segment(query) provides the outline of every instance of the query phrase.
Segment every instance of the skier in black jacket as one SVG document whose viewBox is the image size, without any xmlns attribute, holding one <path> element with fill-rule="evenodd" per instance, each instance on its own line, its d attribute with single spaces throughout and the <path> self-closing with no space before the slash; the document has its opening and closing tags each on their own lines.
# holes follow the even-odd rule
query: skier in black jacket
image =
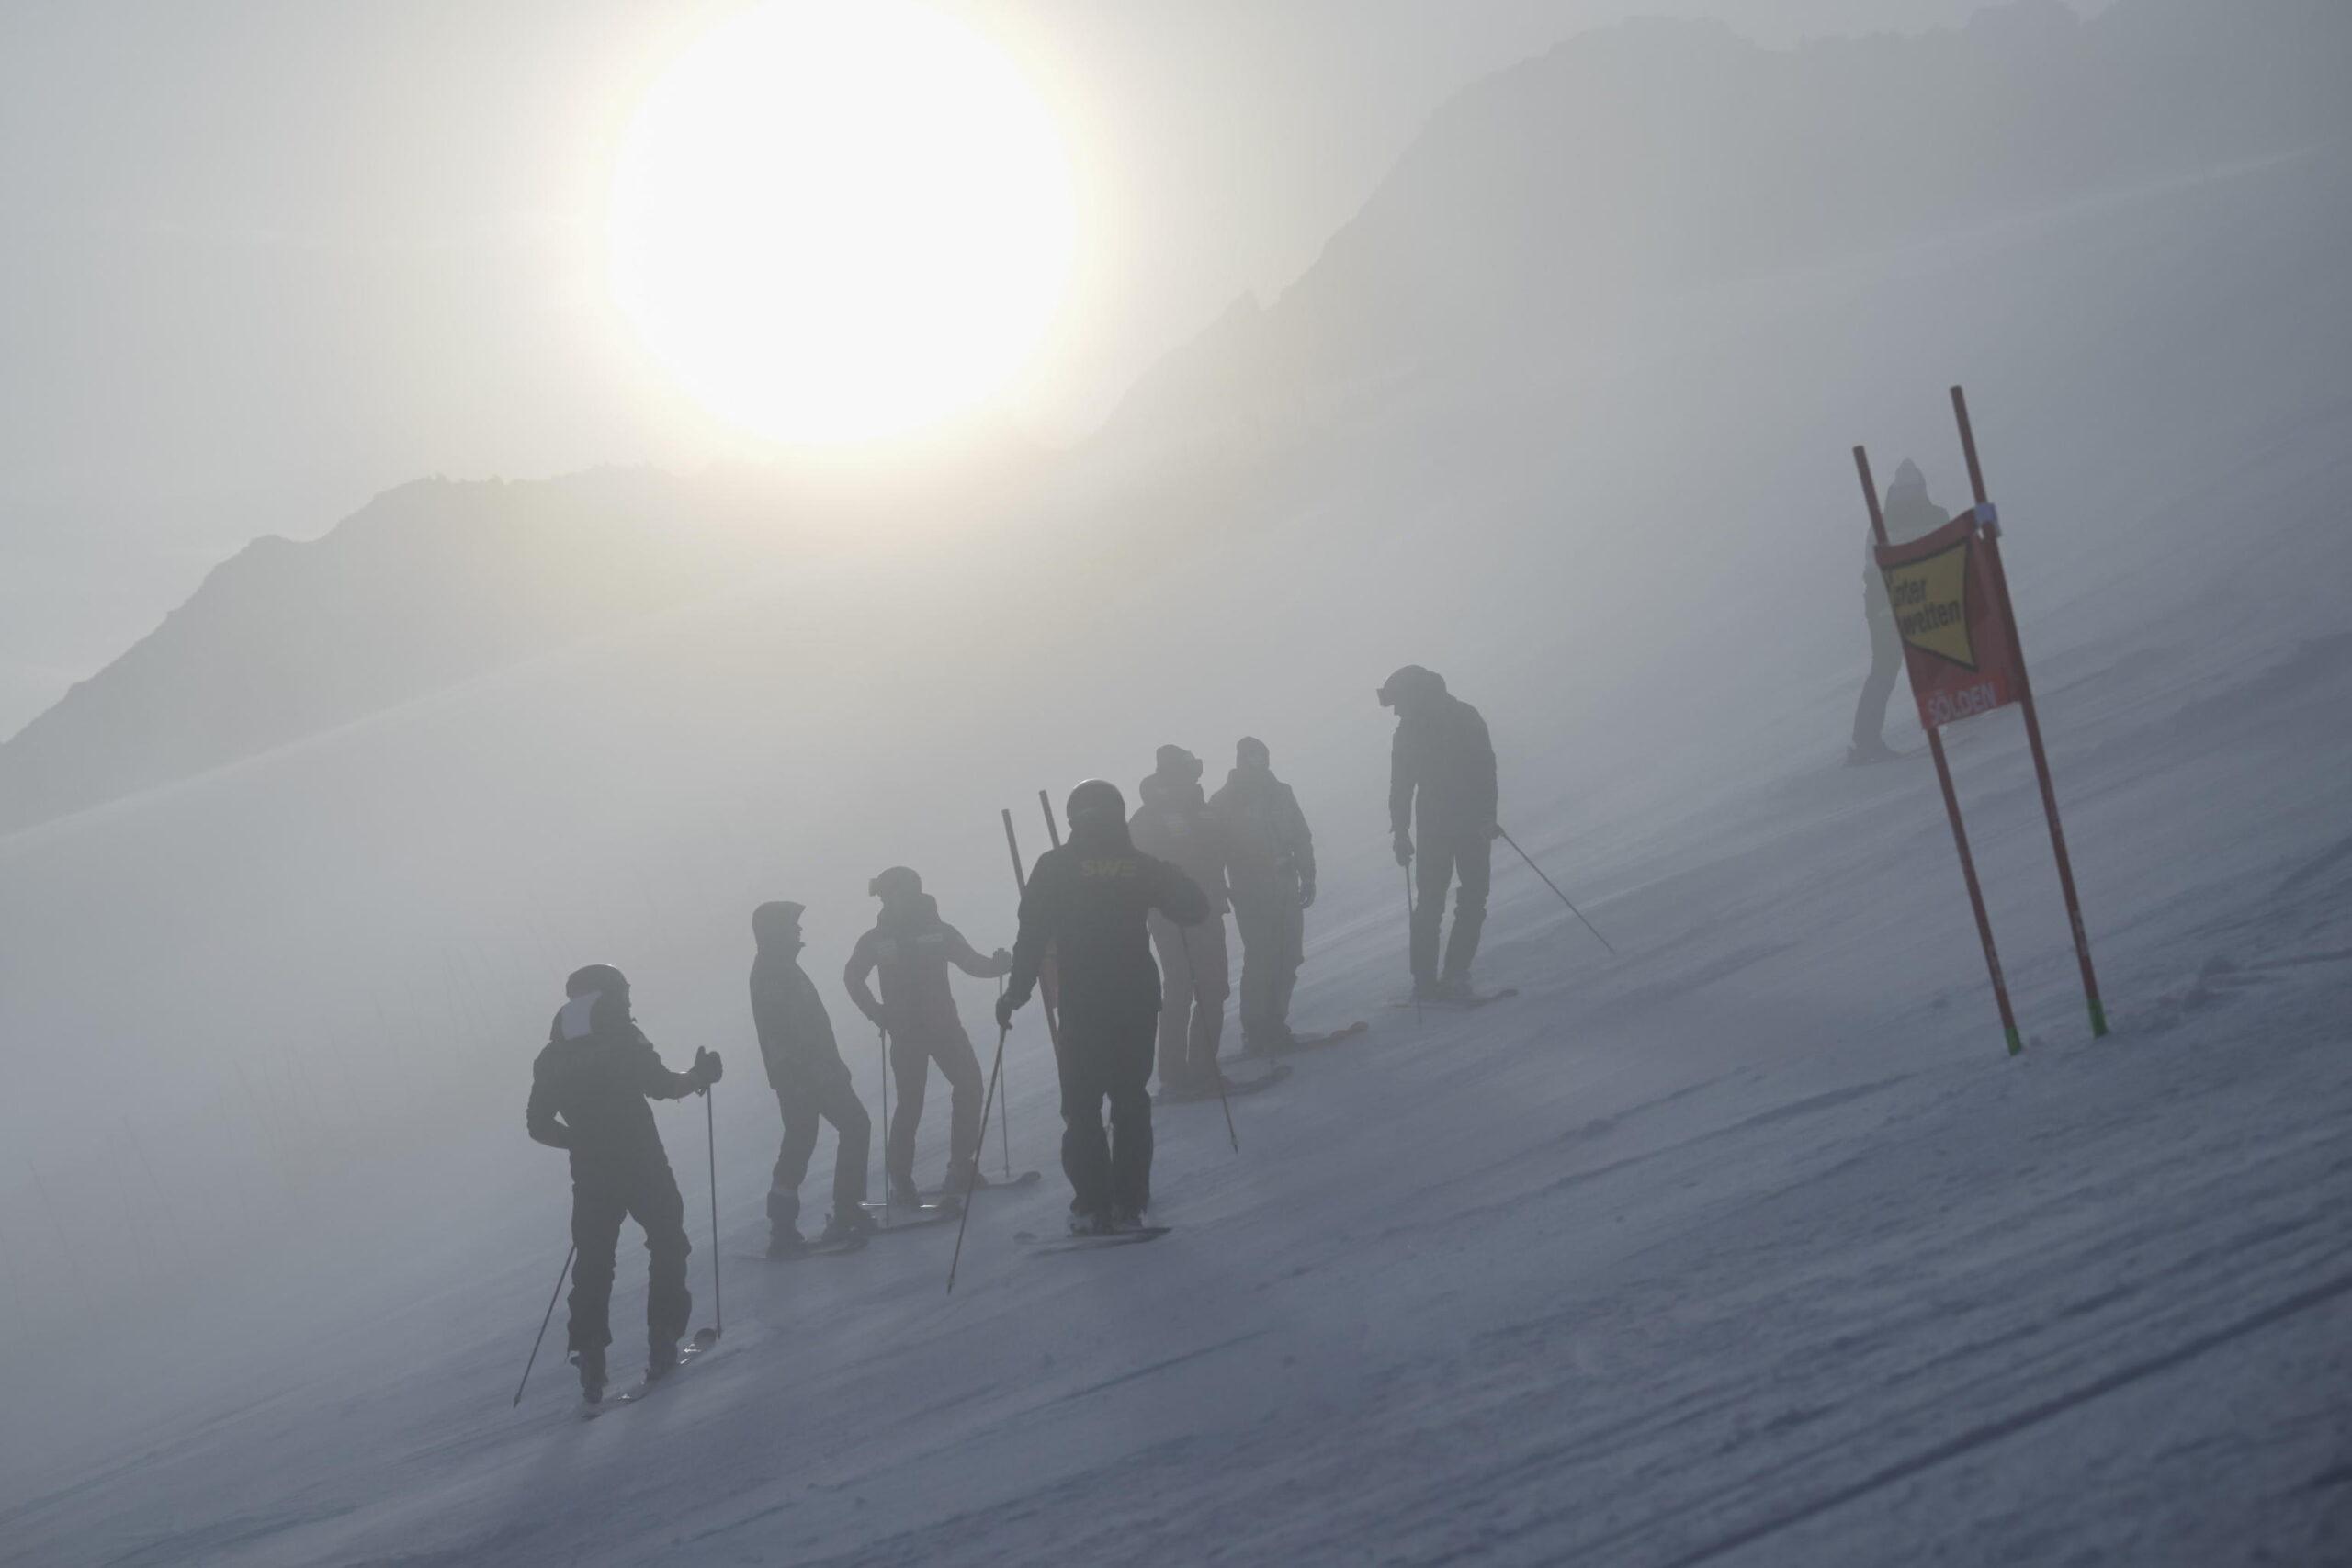
<svg viewBox="0 0 2352 1568">
<path fill-rule="evenodd" d="M 1409 950 L 1415 998 L 1426 1000 L 1461 1000 L 1471 996 L 1469 976 L 1485 920 L 1491 873 L 1491 842 L 1498 833 L 1496 760 L 1486 724 L 1475 707 L 1449 694 L 1442 677 L 1415 664 L 1398 669 L 1379 690 L 1379 701 L 1399 716 L 1393 740 L 1389 802 L 1396 857 L 1399 865 L 1411 866 L 1416 859 L 1415 828 L 1419 837 Z M 1445 895 L 1458 878 L 1455 915 L 1442 973 L 1437 961 Z"/>
<path fill-rule="evenodd" d="M 830 1018 L 814 984 L 800 967 L 802 904 L 776 900 L 755 908 L 752 922 L 758 951 L 749 977 L 752 1010 L 764 1067 L 778 1101 L 785 1132 L 766 1204 L 771 1228 L 769 1257 L 787 1258 L 807 1245 L 798 1229 L 800 1192 L 815 1146 L 820 1120 L 836 1128 L 837 1145 L 831 1212 L 820 1240 L 823 1243 L 844 1241 L 876 1228 L 864 1208 L 872 1124 L 840 1053 Z"/>
<path fill-rule="evenodd" d="M 650 1258 L 648 1379 L 659 1379 L 673 1368 L 693 1305 L 684 1276 L 689 1251 L 681 1197 L 647 1101 L 700 1093 L 722 1077 L 718 1055 L 698 1049 L 692 1069 L 683 1074 L 668 1070 L 630 1015 L 628 982 L 616 967 L 596 964 L 575 971 L 566 981 L 567 1002 L 554 1016 L 548 1043 L 535 1060 L 526 1127 L 534 1141 L 570 1151 L 573 1185 L 572 1238 L 578 1251 L 572 1275 L 569 1342 L 586 1399 L 594 1404 L 605 1387 L 609 1302 L 621 1221 L 633 1216 L 644 1230 Z"/>
<path fill-rule="evenodd" d="M 1074 789 L 1068 802 L 1069 842 L 1040 856 L 1023 891 L 1010 982 L 996 1010 L 1002 1029 L 1033 993 L 1049 942 L 1055 951 L 1060 1010 L 1058 1065 L 1065 1126 L 1062 1164 L 1073 1189 L 1070 1226 L 1073 1235 L 1101 1234 L 1138 1225 L 1148 1204 L 1153 1129 L 1148 1092 L 1161 991 L 1145 920 L 1153 909 L 1185 926 L 1207 919 L 1211 905 L 1201 888 L 1176 867 L 1134 848 L 1121 793 L 1106 781 L 1090 779 Z M 1111 1134 L 1105 1138 L 1102 1109 L 1108 1099 Z"/>
</svg>

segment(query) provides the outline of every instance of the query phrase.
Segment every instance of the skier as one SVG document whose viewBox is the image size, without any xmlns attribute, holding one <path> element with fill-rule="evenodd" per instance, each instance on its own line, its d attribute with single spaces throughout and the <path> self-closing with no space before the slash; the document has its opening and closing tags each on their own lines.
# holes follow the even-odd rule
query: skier
<svg viewBox="0 0 2352 1568">
<path fill-rule="evenodd" d="M 573 1182 L 572 1238 L 577 1250 L 570 1298 L 569 1346 L 588 1403 L 600 1402 L 605 1386 L 609 1302 L 622 1219 L 635 1217 L 644 1232 L 650 1258 L 648 1380 L 658 1379 L 674 1369 L 693 1303 L 685 1274 L 689 1247 L 681 1197 L 647 1100 L 684 1098 L 720 1081 L 722 1065 L 717 1054 L 698 1049 L 689 1072 L 668 1070 L 630 1014 L 628 983 L 616 967 L 592 964 L 567 977 L 565 1004 L 554 1016 L 548 1043 L 535 1060 L 526 1129 L 537 1143 L 569 1150 Z"/>
<path fill-rule="evenodd" d="M 1147 915 L 1155 911 L 1184 926 L 1207 921 L 1212 909 L 1207 896 L 1180 868 L 1136 849 L 1116 787 L 1098 778 L 1079 784 L 1068 800 L 1069 842 L 1040 856 L 1023 893 L 1012 976 L 995 1013 L 1002 1030 L 1033 993 L 1049 943 L 1057 955 L 1060 1010 L 1057 1056 L 1064 1122 L 1063 1166 L 1073 1190 L 1069 1227 L 1073 1235 L 1095 1235 L 1138 1226 L 1148 1205 L 1152 1141 L 1149 1082 L 1161 988 L 1146 932 Z M 1110 1137 L 1102 1127 L 1105 1099 L 1110 1111 Z"/>
<path fill-rule="evenodd" d="M 782 1115 L 784 1135 L 767 1201 L 770 1258 L 787 1258 L 807 1245 L 798 1229 L 801 1187 L 815 1146 L 820 1119 L 836 1129 L 837 1145 L 831 1211 L 820 1239 L 828 1245 L 874 1231 L 874 1223 L 864 1208 L 871 1127 L 817 989 L 797 958 L 805 946 L 801 930 L 802 904 L 779 901 L 761 904 L 752 919 L 757 952 L 750 977 L 751 1004 L 762 1056 Z"/>
<path fill-rule="evenodd" d="M 1903 645 L 1874 552 L 1875 536 L 1865 534 L 1864 607 L 1871 642 L 1871 665 L 1858 699 L 1847 765 L 1860 765 L 1894 759 L 1901 755 L 1884 743 L 1882 733 L 1889 700 L 1905 661 Z M 1922 471 L 1907 457 L 1900 463 L 1886 493 L 1882 513 L 1890 543 L 1908 543 L 1950 522 L 1950 514 L 1929 500 Z"/>
<path fill-rule="evenodd" d="M 996 979 L 1012 969 L 1012 955 L 1001 948 L 983 958 L 956 929 L 941 920 L 935 899 L 924 894 L 917 873 L 897 865 L 874 877 L 868 890 L 883 902 L 876 926 L 859 939 L 844 972 L 844 981 L 857 1009 L 888 1034 L 889 1062 L 899 1099 L 887 1132 L 885 1159 L 891 1203 L 918 1207 L 922 1201 L 913 1176 L 916 1140 L 931 1065 L 935 1061 L 951 1085 L 950 1157 L 944 1190 L 957 1194 L 980 1182 L 976 1166 L 985 1079 L 956 1007 L 949 985 L 949 963 L 975 976 Z M 866 980 L 878 969 L 882 995 L 877 1001 Z"/>
<path fill-rule="evenodd" d="M 1165 744 L 1157 750 L 1155 772 L 1139 785 L 1141 802 L 1129 825 L 1136 848 L 1172 863 L 1206 894 L 1212 910 L 1207 920 L 1184 926 L 1158 915 L 1148 922 L 1163 979 L 1164 998 L 1158 1028 L 1158 1065 L 1162 1088 L 1176 1092 L 1209 1090 L 1216 1086 L 1224 1010 L 1231 989 L 1224 914 L 1228 906 L 1224 835 L 1220 822 L 1210 814 L 1201 785 L 1202 761 L 1178 746 Z"/>
<path fill-rule="evenodd" d="M 1238 1014 L 1245 1049 L 1261 1052 L 1295 1043 L 1286 1019 L 1303 953 L 1304 912 L 1315 900 L 1316 871 L 1311 833 L 1292 788 L 1272 774 L 1269 750 L 1262 740 L 1245 736 L 1236 746 L 1236 765 L 1210 804 L 1225 845 L 1231 904 L 1243 951 Z"/>
<path fill-rule="evenodd" d="M 1393 742 L 1390 806 L 1395 853 L 1399 865 L 1412 866 L 1416 856 L 1414 829 L 1419 828 L 1419 857 L 1409 951 L 1416 1000 L 1465 1000 L 1472 995 L 1469 976 L 1485 919 L 1491 872 L 1491 841 L 1498 836 L 1496 762 L 1486 723 L 1475 708 L 1449 694 L 1442 677 L 1415 664 L 1394 672 L 1378 691 L 1380 702 L 1398 714 Z M 1441 973 L 1438 963 L 1440 932 L 1446 892 L 1458 877 L 1455 915 Z"/>
</svg>

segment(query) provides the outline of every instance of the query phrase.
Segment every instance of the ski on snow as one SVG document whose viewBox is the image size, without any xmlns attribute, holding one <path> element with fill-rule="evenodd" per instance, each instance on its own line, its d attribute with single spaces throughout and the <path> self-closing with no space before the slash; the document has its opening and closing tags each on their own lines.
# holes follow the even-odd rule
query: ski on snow
<svg viewBox="0 0 2352 1568">
<path fill-rule="evenodd" d="M 989 1178 L 984 1176 L 975 1190 L 978 1192 L 1023 1188 L 1035 1184 L 1042 1179 L 1042 1171 L 1032 1169 L 1012 1177 Z M 962 1197 L 962 1190 L 943 1188 L 923 1190 L 926 1201 Z"/>
<path fill-rule="evenodd" d="M 1155 1104 L 1169 1105 L 1215 1101 L 1222 1098 L 1239 1098 L 1271 1088 L 1287 1078 L 1295 1069 L 1290 1064 L 1281 1063 L 1256 1076 L 1239 1078 L 1226 1077 L 1222 1094 L 1214 1087 L 1203 1089 L 1187 1089 L 1172 1092 L 1164 1088 L 1154 1096 Z"/>
<path fill-rule="evenodd" d="M 1517 987 L 1507 987 L 1492 993 L 1457 999 L 1424 998 L 1418 1002 L 1410 997 L 1389 1001 L 1386 1005 L 1392 1009 L 1411 1010 L 1417 1007 L 1431 1010 L 1449 1010 L 1456 1011 L 1475 1010 L 1491 1003 L 1517 997 L 1520 993 Z"/>
<path fill-rule="evenodd" d="M 1324 1033 L 1300 1037 L 1289 1043 L 1250 1052 L 1250 1055 L 1279 1057 L 1301 1054 L 1339 1045 L 1368 1032 L 1369 1024 L 1360 1021 Z"/>
<path fill-rule="evenodd" d="M 1071 1235 L 1049 1236 L 1024 1230 L 1014 1232 L 1014 1240 L 1023 1245 L 1033 1255 L 1040 1256 L 1136 1245 L 1155 1240 L 1168 1234 L 1174 1227 L 1166 1225 L 1150 1225 L 1129 1230 L 1093 1235 Z"/>
<path fill-rule="evenodd" d="M 689 1342 L 680 1348 L 677 1364 L 660 1379 L 646 1378 L 636 1385 L 594 1404 L 582 1404 L 582 1419 L 593 1419 L 614 1408 L 640 1402 L 656 1390 L 673 1381 L 688 1367 L 705 1359 L 718 1342 L 718 1330 L 707 1327 L 698 1331 Z"/>
</svg>

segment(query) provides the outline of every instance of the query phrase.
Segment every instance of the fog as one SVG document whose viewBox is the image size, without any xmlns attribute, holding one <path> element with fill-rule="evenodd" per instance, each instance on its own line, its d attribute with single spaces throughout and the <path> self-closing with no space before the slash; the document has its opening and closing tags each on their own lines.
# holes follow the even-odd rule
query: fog
<svg viewBox="0 0 2352 1568">
<path fill-rule="evenodd" d="M 619 964 L 641 1023 L 673 1067 L 707 1045 L 730 1066 L 712 1101 L 722 1231 L 755 1224 L 776 1130 L 743 995 L 756 903 L 804 902 L 812 975 L 871 1110 L 877 1051 L 837 983 L 877 870 L 905 863 L 983 952 L 1014 936 L 1005 808 L 1030 860 L 1046 845 L 1037 797 L 1102 775 L 1129 793 L 1166 741 L 1203 756 L 1214 789 L 1242 735 L 1264 737 L 1315 826 L 1323 867 L 1300 1009 L 1363 1017 L 1405 984 L 1378 684 L 1403 662 L 1435 668 L 1493 728 L 1505 826 L 1636 954 L 1735 917 L 1660 901 L 1727 822 L 1758 826 L 1707 865 L 1752 866 L 1741 945 L 1789 940 L 1771 898 L 1900 897 L 1770 857 L 1853 773 L 1837 768 L 1868 648 L 1860 605 L 1865 519 L 1847 450 L 1917 458 L 1944 507 L 1968 502 L 1946 387 L 1967 386 L 2039 686 L 2100 722 L 2197 696 L 2344 634 L 2342 531 L 2321 523 L 2343 480 L 2352 26 L 2331 6 L 2115 5 L 1912 7 L 1914 33 L 1854 36 L 1874 9 L 1719 7 L 1735 24 L 1611 20 L 1624 6 L 1497 6 L 1432 52 L 1433 9 L 1298 7 L 1279 22 L 1209 7 L 1187 47 L 1276 37 L 1353 156 L 1239 187 L 1232 222 L 1201 193 L 1234 164 L 1161 174 L 1191 246 L 1126 297 L 1092 299 L 1013 428 L 948 433 L 883 463 L 748 448 L 584 387 L 550 404 L 512 395 L 552 326 L 497 342 L 488 371 L 434 414 L 467 439 L 386 435 L 387 392 L 343 386 L 360 347 L 250 388 L 256 409 L 311 403 L 266 459 L 199 364 L 289 329 L 247 298 L 162 353 L 169 396 L 101 348 L 84 386 L 145 385 L 120 422 L 62 399 L 17 439 L 67 431 L 78 457 L 26 481 L 59 506 L 250 481 L 299 536 L 354 477 L 405 485 L 312 543 L 254 545 L 219 521 L 126 549 L 128 576 L 197 538 L 232 556 L 158 631 L 0 746 L 0 1122 L 8 1491 L 31 1560 L 364 1559 L 390 1537 L 264 1547 L 174 1532 L 204 1510 L 117 1480 L 116 1502 L 76 1516 L 64 1489 L 138 1460 L 152 1420 L 279 1398 L 288 1368 L 354 1454 L 396 1366 L 449 1389 L 454 1357 L 489 1369 L 466 1396 L 497 1416 L 564 1235 L 562 1171 L 521 1133 L 530 1063 L 573 966 Z M 1774 1007 L 1811 991 L 1825 1036 L 1867 1031 L 1871 984 L 1951 986 L 1970 1050 L 1994 1034 L 1931 784 L 1914 768 L 1905 819 L 1951 951 L 1878 950 L 1858 926 L 1792 959 Z M 1499 860 L 1490 969 L 1618 1008 L 1575 1048 L 1630 1065 L 1670 1033 L 1517 865 Z M 2081 834 L 2119 968 L 2186 863 L 2247 872 L 2315 850 L 2305 806 L 2238 840 L 2189 831 L 2169 871 L 2119 816 Z M 1004 1067 L 1015 1157 L 1057 1183 L 1051 1049 L 1034 1009 L 1012 1030 Z M 1004 6 L 1016 53 L 1067 28 L 1054 92 L 1175 24 Z M 1995 888 L 2003 947 L 2026 982 L 2065 953 L 2065 916 L 2040 879 Z M 1290 116 L 1215 75 L 1152 108 L 1165 127 L 1215 102 L 1235 146 L 1278 142 Z M 658 1111 L 707 1284 L 701 1106 Z M 26 509 L 0 526 L 14 592 L 56 593 L 87 567 L 43 578 L 45 523 Z M 475 376 L 462 332 L 407 345 L 418 408 Z M 507 27 L 601 62 L 626 27 L 514 8 Z M 2029 785 L 2003 773 L 1988 854 L 2041 854 Z M 2154 774 L 2247 762 L 2182 718 Z M 366 310 L 401 297 L 331 250 L 311 261 Z M 382 153 L 357 132 L 304 153 L 317 180 Z M 429 1551 L 537 1561 L 534 1539 L 456 1535 Z M 729 1275 L 729 1325 L 795 1310 Z M 989 985 L 958 981 L 963 1017 L 987 1058 Z M 2344 709 L 2317 703 L 2310 756 L 2342 747 Z M 636 1252 L 625 1240 L 615 1340 L 628 1345 Z M 921 1160 L 944 1159 L 944 1086 L 934 1086 Z M 1902 694 L 1889 738 L 1920 743 Z M 11 370 L 11 407 L 50 395 Z"/>
</svg>

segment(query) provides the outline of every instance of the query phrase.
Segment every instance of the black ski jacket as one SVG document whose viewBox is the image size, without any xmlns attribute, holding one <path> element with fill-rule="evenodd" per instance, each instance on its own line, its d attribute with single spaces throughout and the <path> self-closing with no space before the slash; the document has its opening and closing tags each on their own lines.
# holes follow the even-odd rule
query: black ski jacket
<svg viewBox="0 0 2352 1568">
<path fill-rule="evenodd" d="M 1059 1006 L 1067 1030 L 1084 1031 L 1155 1017 L 1161 1005 L 1160 978 L 1147 933 L 1146 916 L 1154 908 L 1180 925 L 1196 925 L 1211 916 L 1209 898 L 1193 880 L 1173 864 L 1136 850 L 1124 823 L 1079 834 L 1038 858 L 1023 894 L 1008 994 L 1016 1006 L 1026 1003 L 1050 942 L 1056 953 Z"/>
<path fill-rule="evenodd" d="M 1421 832 L 1485 830 L 1498 820 L 1497 763 L 1487 727 L 1475 706 L 1441 692 L 1397 722 L 1393 742 L 1390 811 L 1393 831 L 1406 831 L 1417 820 Z"/>
<path fill-rule="evenodd" d="M 633 1020 L 609 998 L 597 1002 L 590 1023 L 582 1032 L 566 1034 L 566 1011 L 558 1011 L 549 1042 L 536 1059 L 526 1112 L 526 1131 L 538 1143 L 569 1150 L 575 1182 L 668 1163 L 647 1100 L 683 1098 L 696 1091 L 694 1078 L 668 1069 Z"/>
<path fill-rule="evenodd" d="M 750 995 L 754 1025 L 769 1082 L 780 1093 L 803 1088 L 843 1066 L 831 1019 L 816 987 L 791 953 L 761 950 L 756 956 L 750 976 Z"/>
</svg>

